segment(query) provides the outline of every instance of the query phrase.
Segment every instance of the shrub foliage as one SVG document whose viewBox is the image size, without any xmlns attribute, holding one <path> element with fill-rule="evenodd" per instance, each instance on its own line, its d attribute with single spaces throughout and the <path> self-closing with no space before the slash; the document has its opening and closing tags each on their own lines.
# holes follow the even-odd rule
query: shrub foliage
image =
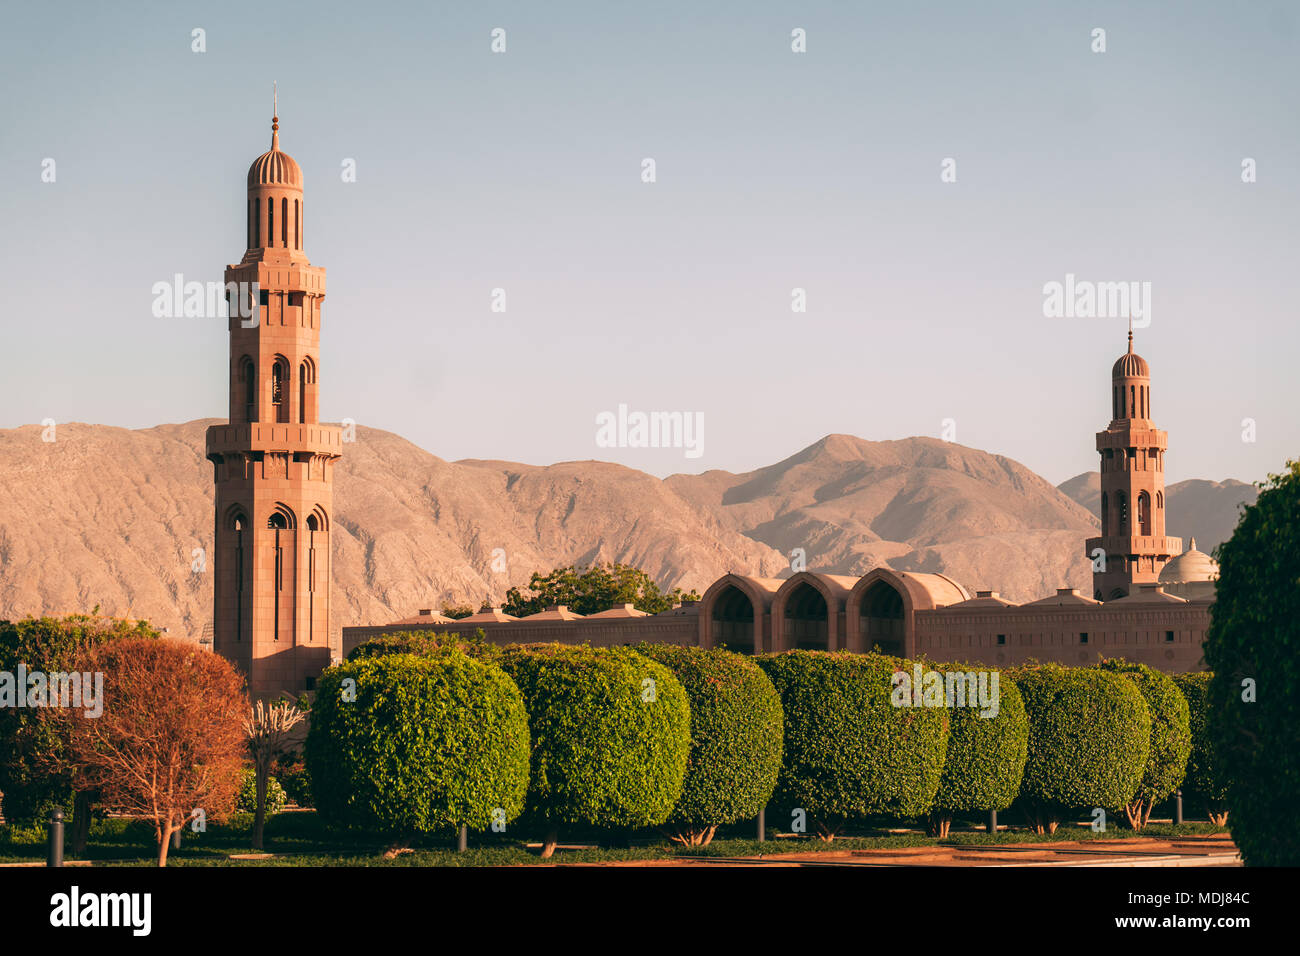
<svg viewBox="0 0 1300 956">
<path fill-rule="evenodd" d="M 54 807 L 70 808 L 73 801 L 73 769 L 67 758 L 66 725 L 40 719 L 40 710 L 14 707 L 11 702 L 0 707 L 0 791 L 3 795 L 3 814 L 8 824 L 43 824 Z M 159 632 L 146 623 L 98 617 L 95 612 L 58 617 L 28 618 L 13 622 L 0 620 L 0 671 L 16 675 L 21 663 L 30 672 L 54 673 L 68 670 L 75 655 L 93 645 L 115 639 L 160 637 Z M 82 845 L 88 830 L 89 801 L 83 800 L 77 805 L 82 817 L 75 826 L 82 831 Z"/>
<path fill-rule="evenodd" d="M 1300 462 L 1289 462 L 1287 470 L 1263 483 L 1256 504 L 1245 508 L 1232 537 L 1218 548 L 1220 571 L 1204 655 L 1211 672 L 1209 721 L 1217 764 L 1226 780 L 1233 817 L 1232 835 L 1247 865 L 1300 865 L 1300 832 L 1294 825 L 1294 798 L 1300 787 L 1300 747 L 1296 746 L 1300 715 L 1300 525 Z"/>
<path fill-rule="evenodd" d="M 496 666 L 451 649 L 432 657 L 395 654 L 350 661 L 327 670 L 319 680 L 304 754 L 317 810 L 329 825 L 407 837 L 465 826 L 486 830 L 498 808 L 509 821 L 521 812 L 528 779 L 529 731 L 523 699 L 513 681 Z"/>
<path fill-rule="evenodd" d="M 1205 809 L 1213 823 L 1220 826 L 1226 825 L 1227 816 L 1227 788 L 1213 751 L 1209 725 L 1209 687 L 1213 675 L 1208 672 L 1193 672 L 1172 677 L 1188 703 L 1191 747 L 1183 789 L 1189 800 Z"/>
<path fill-rule="evenodd" d="M 643 827 L 664 824 L 682 791 L 690 744 L 690 712 L 685 690 L 667 668 L 627 648 L 606 649 L 549 644 L 507 647 L 500 664 L 513 677 L 525 699 L 533 736 L 528 804 L 530 814 L 545 824 L 548 833 L 543 852 L 548 857 L 555 846 L 557 828 L 567 824 L 584 824 L 601 827 Z"/>
<path fill-rule="evenodd" d="M 1021 693 L 1029 720 L 1028 755 L 1019 794 L 1037 830 L 1054 831 L 1066 812 L 1082 809 L 1123 807 L 1130 803 L 1142 780 L 1150 750 L 1151 718 L 1146 703 L 1134 683 L 1120 675 L 1094 668 L 1069 668 L 1054 664 L 1030 664 L 1011 671 Z"/>
<path fill-rule="evenodd" d="M 848 820 L 876 814 L 915 816 L 929 812 L 941 780 L 948 738 L 948 711 L 941 707 L 896 707 L 891 704 L 892 674 L 907 663 L 885 656 L 797 650 L 757 658 L 780 695 L 785 721 L 785 757 L 773 802 L 783 809 L 804 810 L 824 839 L 832 839 Z"/>
<path fill-rule="evenodd" d="M 447 632 L 436 632 L 428 630 L 404 631 L 378 635 L 356 646 L 348 655 L 348 660 L 353 661 L 394 654 L 414 654 L 418 656 L 431 656 L 455 649 L 481 660 L 493 660 L 500 656 L 500 647 L 486 641 L 485 632 L 480 628 L 471 636 Z"/>
<path fill-rule="evenodd" d="M 687 845 L 707 845 L 718 826 L 754 817 L 765 808 L 773 792 L 781 768 L 783 723 L 780 699 L 770 680 L 751 659 L 723 650 L 660 644 L 640 644 L 635 650 L 667 667 L 683 685 L 690 705 L 690 749 L 683 789 L 667 824 L 675 839 Z"/>
<path fill-rule="evenodd" d="M 997 711 L 990 716 L 983 716 L 978 706 L 951 707 L 948 745 L 943 771 L 931 814 L 932 833 L 946 837 L 954 813 L 999 811 L 1010 806 L 1019 792 L 1028 753 L 1029 722 L 1023 699 L 1013 680 L 982 665 L 938 664 L 940 671 L 987 672 L 990 695 L 996 685 Z"/>
<path fill-rule="evenodd" d="M 255 813 L 257 809 L 256 782 L 256 772 L 250 769 L 243 771 L 235 809 L 241 812 Z M 267 783 L 265 812 L 269 815 L 278 812 L 283 809 L 287 801 L 287 795 L 279 780 L 274 776 L 268 776 Z"/>
<path fill-rule="evenodd" d="M 1116 658 L 1102 661 L 1099 666 L 1106 671 L 1120 674 L 1132 681 L 1145 698 L 1151 722 L 1149 754 L 1141 782 L 1131 801 L 1123 808 L 1133 829 L 1142 829 L 1146 824 L 1154 805 L 1170 796 L 1182 783 L 1191 749 L 1191 735 L 1187 701 L 1171 676 L 1155 670 L 1146 665 Z"/>
</svg>

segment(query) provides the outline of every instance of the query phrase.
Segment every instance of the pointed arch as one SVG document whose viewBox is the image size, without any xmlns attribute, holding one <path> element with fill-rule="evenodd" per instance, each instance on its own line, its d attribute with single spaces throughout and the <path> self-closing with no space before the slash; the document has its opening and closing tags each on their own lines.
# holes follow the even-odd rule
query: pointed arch
<svg viewBox="0 0 1300 956">
<path fill-rule="evenodd" d="M 799 571 L 786 580 L 774 595 L 771 612 L 773 649 L 779 651 L 797 648 L 833 650 L 841 646 L 840 622 L 854 579 L 810 571 Z"/>
<path fill-rule="evenodd" d="M 251 357 L 245 353 L 239 361 L 237 376 L 237 390 L 236 407 L 242 407 L 245 422 L 252 422 L 257 420 L 257 382 L 256 367 Z"/>
<path fill-rule="evenodd" d="M 944 575 L 918 572 L 899 572 L 887 567 L 878 567 L 865 574 L 854 586 L 846 603 L 845 626 L 848 650 L 867 652 L 879 643 L 884 651 L 897 646 L 897 656 L 909 656 L 915 652 L 915 612 L 953 605 L 970 599 L 971 595 L 962 585 Z M 887 585 L 901 603 L 901 620 L 893 596 L 879 588 L 881 584 Z"/>
<path fill-rule="evenodd" d="M 773 579 L 755 578 L 730 573 L 718 579 L 707 589 L 700 601 L 699 620 L 699 639 L 701 647 L 715 647 L 724 643 L 736 651 L 760 653 L 766 650 L 764 638 L 765 624 L 769 617 L 772 599 L 781 582 Z M 749 606 L 746 611 L 741 601 L 747 601 Z"/>
<path fill-rule="evenodd" d="M 271 391 L 270 399 L 273 421 L 285 423 L 290 422 L 290 384 L 291 378 L 289 361 L 282 355 L 276 354 L 272 362 L 270 387 Z"/>
</svg>

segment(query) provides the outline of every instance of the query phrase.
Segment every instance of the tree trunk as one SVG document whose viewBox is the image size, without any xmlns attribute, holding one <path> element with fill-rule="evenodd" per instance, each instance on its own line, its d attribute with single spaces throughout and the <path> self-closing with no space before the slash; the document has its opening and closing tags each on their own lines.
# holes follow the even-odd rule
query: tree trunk
<svg viewBox="0 0 1300 956">
<path fill-rule="evenodd" d="M 1145 828 L 1149 821 L 1150 816 L 1154 809 L 1155 803 L 1154 797 L 1146 801 L 1144 805 L 1141 818 L 1142 826 Z"/>
<path fill-rule="evenodd" d="M 173 832 L 170 822 L 163 824 L 162 828 L 161 838 L 159 841 L 158 866 L 165 867 L 167 863 L 168 850 L 171 842 L 171 836 Z"/>
<path fill-rule="evenodd" d="M 820 839 L 824 842 L 831 843 L 843 828 L 845 824 L 843 819 L 833 824 L 819 819 L 815 819 L 814 824 Z"/>
<path fill-rule="evenodd" d="M 266 807 L 266 799 L 269 771 L 269 765 L 259 760 L 255 771 L 256 807 L 252 841 L 253 850 L 262 850 Z"/>
<path fill-rule="evenodd" d="M 1140 799 L 1132 802 L 1124 807 L 1125 815 L 1131 829 L 1139 832 L 1142 828 L 1142 813 L 1143 801 Z"/>
<path fill-rule="evenodd" d="M 1228 811 L 1225 810 L 1220 812 L 1210 811 L 1209 816 L 1210 822 L 1217 827 L 1225 827 L 1227 822 L 1228 815 Z"/>
<path fill-rule="evenodd" d="M 1026 809 L 1026 813 L 1030 826 L 1036 834 L 1051 834 L 1056 832 L 1060 821 L 1055 815 L 1058 811 L 1050 805 L 1032 805 Z"/>
<path fill-rule="evenodd" d="M 944 838 L 948 836 L 952 820 L 952 815 L 940 812 L 932 812 L 929 817 L 928 824 L 928 834 L 933 837 Z"/>
<path fill-rule="evenodd" d="M 87 848 L 95 791 L 80 790 L 75 793 L 73 815 L 72 838 L 72 853 L 74 858 L 84 857 Z"/>
<path fill-rule="evenodd" d="M 553 828 L 548 830 L 543 838 L 541 857 L 543 859 L 549 859 L 553 855 L 558 843 L 558 832 Z"/>
<path fill-rule="evenodd" d="M 701 841 L 698 845 L 702 846 L 708 846 L 713 839 L 717 829 L 717 824 L 709 827 L 703 832 Z"/>
<path fill-rule="evenodd" d="M 173 831 L 172 838 L 172 850 L 181 850 L 182 836 L 184 825 L 182 824 Z"/>
</svg>

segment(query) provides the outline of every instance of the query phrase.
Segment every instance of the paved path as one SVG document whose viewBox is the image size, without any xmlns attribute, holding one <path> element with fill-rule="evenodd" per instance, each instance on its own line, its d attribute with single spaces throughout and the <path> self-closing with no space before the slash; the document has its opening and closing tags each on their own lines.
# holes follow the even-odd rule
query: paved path
<svg viewBox="0 0 1300 956">
<path fill-rule="evenodd" d="M 1098 867 L 1241 866 L 1241 856 L 1227 834 L 1169 839 L 1136 838 L 1111 840 L 977 846 L 939 846 L 778 854 L 759 857 L 679 857 L 672 860 L 636 861 L 587 865 L 658 866 L 689 865 L 734 866 L 863 866 L 1049 867 L 1053 866 Z"/>
</svg>

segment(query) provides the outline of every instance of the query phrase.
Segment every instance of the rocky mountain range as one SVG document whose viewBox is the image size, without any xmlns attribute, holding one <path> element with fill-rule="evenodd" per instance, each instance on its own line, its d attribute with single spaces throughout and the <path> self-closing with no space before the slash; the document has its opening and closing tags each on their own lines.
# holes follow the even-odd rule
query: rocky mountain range
<svg viewBox="0 0 1300 956">
<path fill-rule="evenodd" d="M 928 438 L 875 442 L 833 434 L 781 462 L 741 475 L 718 471 L 660 479 L 620 465 L 590 460 L 539 466 L 484 460 L 445 461 L 388 432 L 359 426 L 336 470 L 333 549 L 335 626 L 389 622 L 423 608 L 501 598 L 509 586 L 523 586 L 534 570 L 616 560 L 642 567 L 663 585 L 702 590 L 726 571 L 783 577 L 798 559 L 809 568 L 856 574 L 882 563 L 901 570 L 941 571 L 974 588 L 993 587 L 1011 600 L 1033 600 L 1061 586 L 1088 587 L 1089 571 L 1081 540 L 1095 530 L 1096 476 L 1081 475 L 1058 488 L 1005 457 Z M 58 425 L 55 441 L 44 441 L 39 425 L 0 431 L 0 618 L 91 609 L 149 619 L 174 634 L 198 637 L 211 618 L 212 473 L 203 451 L 206 420 L 135 430 L 77 423 Z M 1170 534 L 1195 534 L 1203 551 L 1231 533 L 1237 500 L 1253 500 L 1253 487 L 1241 483 L 1190 481 L 1169 487 Z"/>
<path fill-rule="evenodd" d="M 1236 480 L 1213 481 L 1192 478 L 1166 486 L 1166 509 L 1168 534 L 1184 538 L 1184 546 L 1190 545 L 1190 538 L 1195 537 L 1198 550 L 1208 553 L 1231 536 L 1238 520 L 1242 506 L 1254 504 L 1259 490 L 1253 485 Z M 1100 512 L 1100 473 L 1085 472 L 1070 479 L 1058 486 L 1062 492 L 1086 508 L 1099 520 Z"/>
</svg>

